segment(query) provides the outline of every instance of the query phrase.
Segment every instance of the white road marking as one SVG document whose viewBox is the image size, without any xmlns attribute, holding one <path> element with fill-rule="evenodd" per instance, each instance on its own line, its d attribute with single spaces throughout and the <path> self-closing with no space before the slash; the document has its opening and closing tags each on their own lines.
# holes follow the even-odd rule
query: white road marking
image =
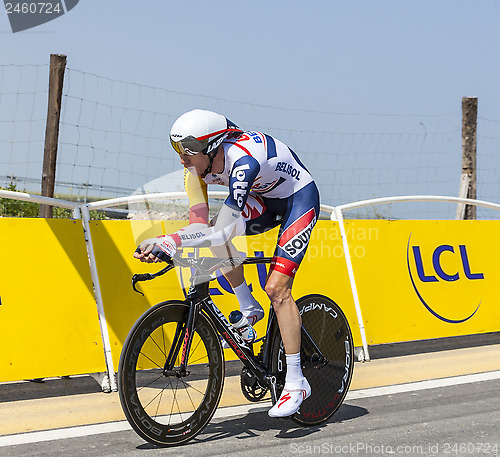
<svg viewBox="0 0 500 457">
<path fill-rule="evenodd" d="M 347 400 L 352 399 L 367 398 L 386 395 L 424 390 L 442 387 L 446 387 L 482 381 L 500 379 L 500 371 L 492 371 L 494 372 L 489 372 L 451 377 L 432 380 L 421 381 L 410 383 L 364 389 L 349 392 L 346 398 Z"/>
<path fill-rule="evenodd" d="M 131 430 L 131 426 L 125 421 L 88 425 L 10 435 L 0 436 L 0 447 L 34 443 L 102 434 Z M 476 382 L 500 379 L 500 371 L 496 371 L 438 379 L 381 387 L 356 390 L 348 393 L 346 400 L 350 400 L 374 397 L 400 393 L 411 392 L 435 388 L 452 386 Z M 220 408 L 216 411 L 214 418 L 225 418 L 257 412 L 265 412 L 272 406 L 271 401 L 262 403 Z"/>
</svg>

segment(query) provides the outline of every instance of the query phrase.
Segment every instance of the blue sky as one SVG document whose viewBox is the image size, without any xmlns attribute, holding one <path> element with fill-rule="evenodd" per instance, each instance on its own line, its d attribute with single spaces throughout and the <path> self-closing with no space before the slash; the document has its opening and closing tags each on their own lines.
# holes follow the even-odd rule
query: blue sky
<svg viewBox="0 0 500 457">
<path fill-rule="evenodd" d="M 500 2 L 481 0 L 476 2 L 453 0 L 411 2 L 398 0 L 366 1 L 260 1 L 245 2 L 152 0 L 146 2 L 81 0 L 74 9 L 62 17 L 31 30 L 12 34 L 5 14 L 0 14 L 1 48 L 1 63 L 36 64 L 46 63 L 50 53 L 67 53 L 69 67 L 117 79 L 122 79 L 183 92 L 196 93 L 261 104 L 337 112 L 413 113 L 440 114 L 455 110 L 463 96 L 479 96 L 482 116 L 500 119 L 499 58 L 500 32 Z"/>
<path fill-rule="evenodd" d="M 299 155 L 310 146 L 313 151 L 303 158 L 319 180 L 330 180 L 322 192 L 327 202 L 331 204 L 378 196 L 427 193 L 457 195 L 460 171 L 460 112 L 462 96 L 477 96 L 479 100 L 481 166 L 484 185 L 478 187 L 482 198 L 500 202 L 498 151 L 500 122 L 500 2 L 493 0 L 464 1 L 452 0 L 410 2 L 401 0 L 311 1 L 191 1 L 151 0 L 146 2 L 81 0 L 75 8 L 60 18 L 30 30 L 13 34 L 6 15 L 0 10 L 0 64 L 47 64 L 51 53 L 67 54 L 68 69 L 185 94 L 200 94 L 211 99 L 185 98 L 170 110 L 163 129 L 154 135 L 168 137 L 169 126 L 176 116 L 201 100 L 208 108 L 217 110 L 219 98 L 244 104 L 238 107 L 225 103 L 232 120 L 247 128 L 280 127 L 269 132 L 296 148 Z M 245 119 L 245 103 L 337 114 L 330 116 L 297 111 L 293 121 L 286 120 L 287 111 L 269 111 Z M 95 131 L 86 140 L 78 129 L 78 140 L 83 142 L 79 152 L 113 149 L 101 144 Z M 101 182 L 122 187 L 138 186 L 103 176 Z M 333 154 L 327 158 L 331 168 L 321 168 L 320 148 Z M 71 124 L 66 130 L 66 144 L 61 144 L 61 155 L 77 140 L 68 139 Z M 157 166 L 164 174 L 180 166 L 173 162 L 164 168 Z M 292 135 L 290 124 L 296 130 L 307 124 L 300 136 Z M 412 172 L 428 162 L 422 177 Z M 375 114 L 369 120 L 352 113 Z M 368 137 L 374 133 L 385 132 L 385 138 Z M 308 143 L 309 131 L 316 131 L 316 137 Z M 413 163 L 413 155 L 428 154 Z M 71 177 L 66 179 L 88 179 L 93 182 L 98 178 Z M 74 88 L 79 73 L 72 74 Z M 324 133 L 326 123 L 333 136 Z M 385 156 L 377 161 L 378 151 Z M 384 119 L 381 114 L 396 115 Z M 356 166 L 359 174 L 350 173 Z"/>
</svg>

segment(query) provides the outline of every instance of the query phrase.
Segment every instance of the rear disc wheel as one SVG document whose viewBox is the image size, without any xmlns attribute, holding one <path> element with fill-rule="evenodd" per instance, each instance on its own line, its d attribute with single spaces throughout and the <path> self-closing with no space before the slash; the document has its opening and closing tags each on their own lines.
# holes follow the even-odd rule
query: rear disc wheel
<svg viewBox="0 0 500 457">
<path fill-rule="evenodd" d="M 337 411 L 346 396 L 351 380 L 354 362 L 354 350 L 352 336 L 349 325 L 345 316 L 339 306 L 329 298 L 318 294 L 311 294 L 297 300 L 297 305 L 302 318 L 302 324 L 327 360 L 326 364 L 320 363 L 318 356 L 312 348 L 305 341 L 304 334 L 301 335 L 301 356 L 302 370 L 311 387 L 311 396 L 303 402 L 298 412 L 292 416 L 293 420 L 303 425 L 314 425 L 325 421 Z M 282 375 L 278 377 L 283 379 L 286 368 L 285 350 L 279 332 L 276 332 L 272 356 L 272 371 Z M 278 398 L 283 387 L 282 383 L 279 387 Z"/>
</svg>

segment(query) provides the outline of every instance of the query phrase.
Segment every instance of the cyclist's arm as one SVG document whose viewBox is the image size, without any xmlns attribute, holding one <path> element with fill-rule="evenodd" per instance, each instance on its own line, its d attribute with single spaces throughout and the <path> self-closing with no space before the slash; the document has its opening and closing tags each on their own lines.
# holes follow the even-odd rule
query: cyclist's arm
<svg viewBox="0 0 500 457">
<path fill-rule="evenodd" d="M 201 178 L 189 172 L 188 169 L 184 169 L 184 184 L 185 190 L 189 199 L 189 224 L 197 223 L 208 224 L 209 208 L 208 204 L 207 185 Z"/>
<path fill-rule="evenodd" d="M 221 209 L 217 217 L 215 225 L 210 227 L 202 224 L 191 224 L 187 227 L 171 235 L 178 248 L 185 247 L 205 247 L 216 246 L 224 244 L 235 236 L 241 235 L 245 233 L 245 222 L 241 214 L 247 200 L 252 185 L 260 169 L 259 163 L 252 156 L 243 156 L 234 163 L 230 174 L 229 187 L 229 195 Z"/>
<path fill-rule="evenodd" d="M 246 224 L 242 215 L 242 211 L 245 206 L 252 185 L 260 169 L 259 163 L 252 156 L 243 156 L 235 162 L 230 173 L 229 188 L 229 195 L 216 218 L 215 226 L 208 226 L 204 223 L 194 223 L 174 233 L 143 241 L 134 254 L 134 256 L 142 261 L 149 262 L 167 260 L 173 256 L 177 249 L 187 247 L 206 247 L 222 245 L 226 243 L 232 238 L 245 233 Z"/>
<path fill-rule="evenodd" d="M 224 203 L 217 216 L 216 222 L 214 226 L 208 226 L 204 224 L 196 223 L 190 225 L 170 235 L 175 242 L 177 248 L 194 247 L 205 247 L 216 246 L 224 244 L 235 236 L 243 235 L 245 231 L 245 224 L 240 211 L 234 211 Z"/>
</svg>

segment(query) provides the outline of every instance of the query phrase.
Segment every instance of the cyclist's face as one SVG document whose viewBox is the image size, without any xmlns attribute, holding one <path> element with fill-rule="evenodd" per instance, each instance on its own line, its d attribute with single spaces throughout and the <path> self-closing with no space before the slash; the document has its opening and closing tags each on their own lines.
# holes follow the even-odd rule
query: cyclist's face
<svg viewBox="0 0 500 457">
<path fill-rule="evenodd" d="M 180 154 L 181 163 L 185 168 L 189 168 L 192 173 L 196 173 L 199 176 L 204 173 L 209 164 L 209 159 L 207 155 L 201 153 L 194 155 Z"/>
</svg>

